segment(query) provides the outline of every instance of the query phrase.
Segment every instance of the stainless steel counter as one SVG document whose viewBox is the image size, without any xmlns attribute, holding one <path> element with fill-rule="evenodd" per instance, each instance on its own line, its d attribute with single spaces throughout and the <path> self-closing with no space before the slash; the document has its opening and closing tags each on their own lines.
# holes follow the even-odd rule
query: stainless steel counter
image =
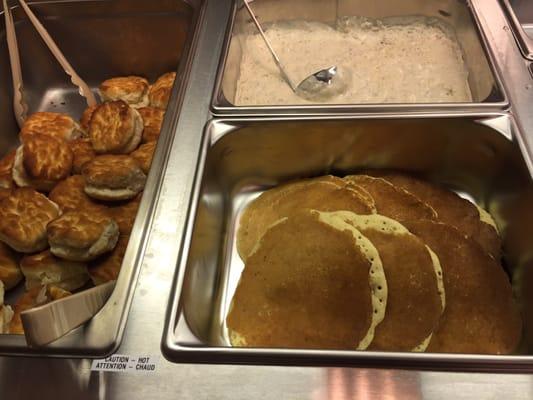
<svg viewBox="0 0 533 400">
<path fill-rule="evenodd" d="M 160 356 L 155 373 L 90 372 L 91 360 L 0 358 L 0 399 L 64 398 L 87 399 L 318 399 L 413 399 L 486 398 L 533 399 L 533 376 L 495 374 L 336 368 L 311 368 L 173 364 Z M 187 213 L 184 207 L 190 195 L 201 137 L 200 133 L 206 119 L 220 51 L 226 26 L 220 21 L 226 21 L 230 11 L 230 0 L 210 0 L 206 10 L 205 21 L 199 39 L 199 51 L 195 56 L 191 78 L 184 101 L 161 194 L 157 204 L 157 211 L 134 297 L 122 344 L 118 353 L 136 355 L 160 355 L 160 346 L 166 308 L 179 250 L 179 242 Z M 518 125 L 527 133 L 525 142 L 533 142 L 533 114 L 528 110 L 533 104 L 533 87 L 527 64 L 520 57 L 520 53 L 497 0 L 471 0 L 477 10 L 479 19 L 487 34 L 504 80 Z"/>
</svg>

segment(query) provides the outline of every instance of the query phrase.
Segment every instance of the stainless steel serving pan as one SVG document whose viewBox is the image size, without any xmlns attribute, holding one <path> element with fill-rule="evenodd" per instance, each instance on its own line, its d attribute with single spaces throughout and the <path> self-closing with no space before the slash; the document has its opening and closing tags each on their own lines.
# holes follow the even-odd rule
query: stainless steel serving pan
<svg viewBox="0 0 533 400">
<path fill-rule="evenodd" d="M 476 17 L 471 11 L 469 0 L 408 0 L 391 2 L 386 0 L 369 1 L 359 0 L 297 0 L 289 2 L 277 0 L 255 0 L 253 6 L 256 13 L 263 24 L 283 20 L 295 20 L 300 19 L 330 23 L 343 16 L 363 16 L 377 18 L 418 15 L 437 18 L 449 25 L 455 30 L 469 73 L 468 81 L 473 97 L 473 103 L 376 104 L 320 105 L 292 106 L 288 105 L 270 106 L 234 106 L 234 101 L 242 54 L 241 43 L 237 35 L 247 32 L 256 33 L 245 10 L 239 6 L 239 1 L 234 1 L 234 12 L 228 31 L 223 56 L 218 73 L 217 83 L 213 97 L 212 109 L 215 114 L 255 115 L 260 114 L 300 114 L 343 113 L 384 111 L 401 112 L 425 110 L 429 111 L 442 110 L 451 111 L 493 109 L 502 109 L 509 103 L 494 67 L 493 59 Z"/>
<path fill-rule="evenodd" d="M 37 349 L 28 348 L 22 335 L 0 335 L 0 355 L 25 355 L 83 357 L 101 357 L 112 353 L 120 344 L 144 252 L 145 240 L 150 228 L 154 204 L 159 194 L 162 171 L 166 165 L 185 86 L 196 41 L 197 28 L 202 19 L 203 1 L 163 0 L 152 1 L 134 0 L 100 0 L 68 1 L 33 2 L 31 6 L 79 74 L 95 89 L 104 80 L 110 77 L 132 74 L 142 75 L 153 81 L 162 73 L 178 69 L 177 77 L 138 213 L 115 289 L 107 303 L 91 321 L 51 344 Z M 78 118 L 85 106 L 82 98 L 75 93 L 75 89 L 55 62 L 22 11 L 16 7 L 14 16 L 21 55 L 26 96 L 31 110 L 64 111 Z M 18 130 L 12 110 L 11 80 L 6 41 L 0 42 L 0 103 L 4 109 L 0 116 L 0 155 L 4 154 L 18 144 Z M 17 292 L 6 294 L 6 303 L 13 303 Z"/>
<path fill-rule="evenodd" d="M 528 288 L 530 284 L 528 275 L 517 272 L 532 262 L 533 210 L 531 199 L 533 189 L 531 161 L 521 150 L 522 145 L 514 122 L 508 114 L 478 113 L 464 113 L 460 115 L 402 115 L 319 118 L 280 118 L 220 119 L 209 122 L 205 129 L 194 187 L 189 206 L 189 214 L 162 345 L 165 356 L 174 362 L 185 362 L 318 365 L 323 364 L 464 370 L 533 370 L 533 326 L 529 321 L 532 311 L 530 303 L 524 304 L 525 322 L 524 341 L 517 356 L 485 356 L 465 354 L 436 354 L 279 349 L 233 348 L 229 346 L 224 322 L 243 264 L 236 252 L 235 240 L 240 215 L 247 204 L 263 190 L 290 179 L 332 174 L 343 175 L 367 168 L 391 168 L 417 173 L 432 181 L 443 184 L 491 211 L 501 229 L 506 253 L 506 270 Z M 515 211 L 521 207 L 518 219 Z"/>
<path fill-rule="evenodd" d="M 533 2 L 526 0 L 501 0 L 502 5 L 511 24 L 512 29 L 524 57 L 533 60 Z"/>
</svg>

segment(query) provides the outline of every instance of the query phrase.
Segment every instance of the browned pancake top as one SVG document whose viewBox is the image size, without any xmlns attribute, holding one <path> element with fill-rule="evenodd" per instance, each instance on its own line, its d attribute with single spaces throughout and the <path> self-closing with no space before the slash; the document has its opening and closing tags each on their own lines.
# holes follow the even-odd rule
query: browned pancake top
<svg viewBox="0 0 533 400">
<path fill-rule="evenodd" d="M 340 187 L 336 182 L 337 179 L 342 182 L 340 178 L 330 177 L 323 177 L 286 184 L 265 192 L 248 206 L 241 218 L 237 241 L 237 247 L 241 258 L 245 259 L 262 235 L 271 224 L 283 217 L 289 216 L 296 211 L 304 209 L 314 209 L 320 211 L 330 211 L 345 210 L 360 214 L 368 214 L 373 212 L 372 205 L 367 203 L 362 196 L 350 189 L 343 182 Z"/>
<path fill-rule="evenodd" d="M 428 205 L 410 193 L 389 183 L 384 179 L 372 177 L 365 175 L 350 175 L 345 178 L 348 182 L 362 187 L 368 191 L 374 200 L 377 211 L 380 214 L 396 220 L 402 223 L 405 221 L 423 219 L 427 219 L 436 220 L 436 212 Z"/>
<path fill-rule="evenodd" d="M 304 211 L 293 215 L 271 227 L 262 238 L 259 247 L 248 259 L 233 299 L 233 304 L 227 319 L 228 328 L 245 338 L 247 346 L 331 349 L 355 349 L 366 334 L 371 323 L 372 309 L 369 276 L 370 263 L 355 243 L 351 232 L 338 230 L 318 220 L 318 216 Z"/>
<path fill-rule="evenodd" d="M 512 297 L 510 282 L 502 267 L 474 241 L 466 237 L 455 228 L 446 224 L 427 221 L 418 221 L 407 224 L 409 230 L 420 237 L 439 257 L 443 273 L 446 296 L 446 307 L 438 328 L 434 333 L 427 351 L 438 352 L 508 354 L 514 351 L 520 339 L 522 322 L 516 305 Z"/>
<path fill-rule="evenodd" d="M 369 348 L 371 350 L 394 351 L 410 351 L 423 342 L 433 331 L 437 325 L 442 312 L 442 307 L 437 285 L 437 279 L 430 255 L 422 241 L 414 235 L 395 235 L 372 229 L 359 229 L 368 238 L 377 249 L 381 258 L 387 281 L 388 291 L 387 309 L 384 320 L 376 328 L 374 339 Z"/>
<path fill-rule="evenodd" d="M 407 175 L 394 173 L 386 173 L 381 176 L 393 184 L 408 191 L 430 206 L 437 212 L 438 220 L 455 227 L 470 237 L 483 247 L 483 249 L 497 259 L 501 258 L 501 241 L 497 232 L 493 226 L 481 221 L 478 209 L 472 203 L 467 200 L 462 198 L 452 191 L 446 189 L 426 181 L 423 181 Z"/>
</svg>

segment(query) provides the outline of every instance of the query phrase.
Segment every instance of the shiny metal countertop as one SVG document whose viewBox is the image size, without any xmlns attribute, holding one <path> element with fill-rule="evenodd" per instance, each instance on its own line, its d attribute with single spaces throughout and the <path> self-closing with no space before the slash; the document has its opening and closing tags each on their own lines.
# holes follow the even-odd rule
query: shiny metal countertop
<svg viewBox="0 0 533 400">
<path fill-rule="evenodd" d="M 57 398 L 92 399 L 338 399 L 409 399 L 488 398 L 533 399 L 533 376 L 513 374 L 457 373 L 348 368 L 323 368 L 174 364 L 167 361 L 161 356 L 154 374 L 91 372 L 91 360 L 8 358 L 0 358 L 0 389 L 2 399 L 46 399 Z M 231 6 L 230 0 L 210 0 L 206 8 L 205 19 L 199 38 L 199 49 L 193 61 L 191 77 L 184 100 L 163 187 L 157 205 L 157 210 L 122 343 L 117 353 L 136 355 L 159 355 L 166 308 L 179 249 L 179 242 L 187 213 L 185 208 L 191 191 L 201 138 L 200 132 L 206 119 L 226 25 L 215 21 L 227 21 Z M 533 85 L 527 63 L 519 57 L 520 53 L 497 0 L 471 0 L 490 43 L 512 104 L 517 124 L 525 133 L 524 148 L 533 149 L 533 114 L 527 111 L 533 103 Z"/>
</svg>

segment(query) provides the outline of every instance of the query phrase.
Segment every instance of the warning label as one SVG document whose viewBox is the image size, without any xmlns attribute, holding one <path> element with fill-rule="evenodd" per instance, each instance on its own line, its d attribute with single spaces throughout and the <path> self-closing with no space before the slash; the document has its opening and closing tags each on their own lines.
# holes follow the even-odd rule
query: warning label
<svg viewBox="0 0 533 400">
<path fill-rule="evenodd" d="M 159 359 L 159 356 L 138 356 L 114 354 L 104 359 L 93 360 L 91 367 L 91 371 L 120 372 L 130 372 L 153 373 L 157 370 L 157 363 Z"/>
</svg>

